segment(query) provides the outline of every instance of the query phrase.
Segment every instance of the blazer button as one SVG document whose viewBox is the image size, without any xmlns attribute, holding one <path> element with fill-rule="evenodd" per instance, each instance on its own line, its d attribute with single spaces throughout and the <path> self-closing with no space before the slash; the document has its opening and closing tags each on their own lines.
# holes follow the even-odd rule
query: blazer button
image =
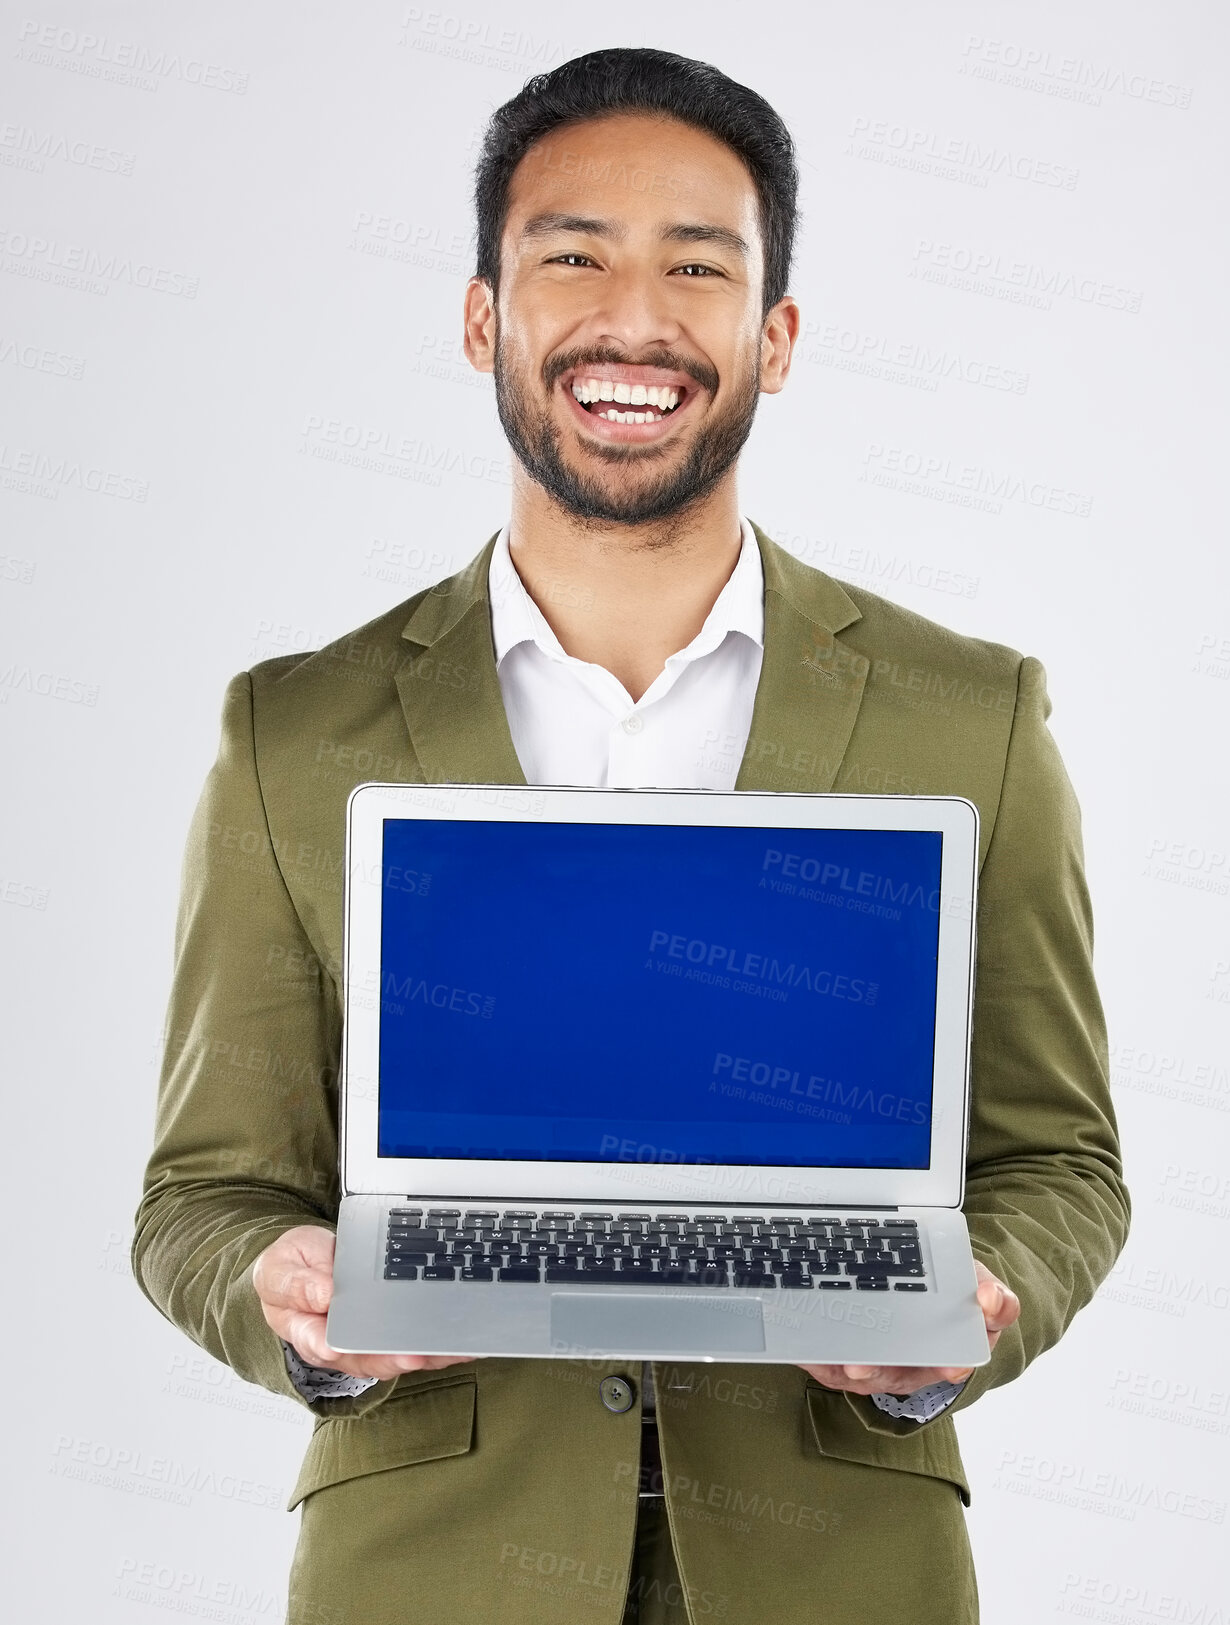
<svg viewBox="0 0 1230 1625">
<path fill-rule="evenodd" d="M 634 1403 L 634 1393 L 631 1385 L 626 1379 L 616 1376 L 608 1376 L 599 1383 L 599 1393 L 604 1405 L 609 1411 L 619 1414 L 628 1411 Z"/>
</svg>

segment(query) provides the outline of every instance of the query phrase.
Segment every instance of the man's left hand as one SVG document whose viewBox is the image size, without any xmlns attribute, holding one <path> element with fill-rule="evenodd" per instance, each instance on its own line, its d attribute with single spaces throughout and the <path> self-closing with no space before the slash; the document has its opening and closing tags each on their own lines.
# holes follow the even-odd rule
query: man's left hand
<svg viewBox="0 0 1230 1625">
<path fill-rule="evenodd" d="M 960 1382 L 971 1375 L 975 1368 L 866 1366 L 856 1365 L 801 1365 L 802 1369 L 824 1387 L 863 1395 L 881 1394 L 908 1395 L 939 1381 Z M 990 1348 L 994 1348 L 1002 1331 L 1015 1322 L 1020 1313 L 1020 1302 L 1016 1294 L 975 1259 L 978 1301 L 983 1312 Z"/>
</svg>

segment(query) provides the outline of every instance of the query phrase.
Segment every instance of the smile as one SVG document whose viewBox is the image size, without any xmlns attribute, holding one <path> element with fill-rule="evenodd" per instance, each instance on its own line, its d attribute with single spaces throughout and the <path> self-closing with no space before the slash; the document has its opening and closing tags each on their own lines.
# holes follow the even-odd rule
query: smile
<svg viewBox="0 0 1230 1625">
<path fill-rule="evenodd" d="M 579 371 L 561 382 L 571 410 L 591 434 L 606 441 L 640 443 L 656 439 L 667 432 L 674 419 L 684 413 L 698 389 L 675 379 L 645 383 Z"/>
</svg>

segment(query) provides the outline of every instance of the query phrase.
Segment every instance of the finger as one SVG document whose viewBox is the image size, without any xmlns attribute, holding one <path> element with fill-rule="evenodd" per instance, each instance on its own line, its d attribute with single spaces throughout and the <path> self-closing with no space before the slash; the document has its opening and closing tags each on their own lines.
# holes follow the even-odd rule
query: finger
<svg viewBox="0 0 1230 1625">
<path fill-rule="evenodd" d="M 317 1225 L 300 1225 L 283 1234 L 282 1241 L 292 1248 L 306 1266 L 313 1269 L 326 1269 L 331 1275 L 336 1246 L 336 1235 L 331 1229 Z"/>
<path fill-rule="evenodd" d="M 834 1388 L 840 1387 L 844 1381 L 844 1372 L 841 1366 L 804 1364 L 799 1367 L 822 1386 Z"/>
<path fill-rule="evenodd" d="M 372 1377 L 382 1380 L 407 1372 L 426 1368 L 434 1357 L 409 1355 L 350 1354 L 332 1348 L 325 1337 L 325 1317 L 291 1313 L 286 1318 L 284 1328 L 278 1332 L 292 1345 L 306 1364 L 339 1371 L 351 1376 Z M 446 1357 L 449 1364 L 457 1357 Z"/>
<path fill-rule="evenodd" d="M 806 1370 L 823 1386 L 837 1391 L 865 1395 L 876 1393 L 908 1393 L 934 1379 L 927 1371 L 915 1368 L 869 1366 L 804 1366 Z"/>
<path fill-rule="evenodd" d="M 940 1374 L 937 1368 L 848 1366 L 844 1368 L 851 1386 L 850 1391 L 867 1395 L 876 1394 L 909 1395 L 939 1380 Z"/>
<path fill-rule="evenodd" d="M 262 1304 L 273 1309 L 318 1314 L 327 1309 L 332 1293 L 332 1277 L 330 1272 L 311 1268 L 289 1255 L 261 1259 L 259 1271 L 254 1272 L 253 1281 Z"/>
<path fill-rule="evenodd" d="M 988 1332 L 1000 1332 L 1018 1320 L 1021 1308 L 1019 1299 L 1008 1285 L 991 1276 L 979 1284 L 977 1294 Z"/>
</svg>

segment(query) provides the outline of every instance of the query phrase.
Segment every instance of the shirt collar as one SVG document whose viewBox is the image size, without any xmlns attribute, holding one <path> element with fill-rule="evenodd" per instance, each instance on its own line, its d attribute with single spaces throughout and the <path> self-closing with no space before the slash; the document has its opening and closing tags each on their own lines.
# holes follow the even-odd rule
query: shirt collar
<svg viewBox="0 0 1230 1625">
<path fill-rule="evenodd" d="M 667 663 L 685 663 L 707 654 L 720 645 L 730 631 L 741 632 L 763 649 L 764 633 L 764 587 L 763 566 L 756 537 L 747 518 L 741 518 L 741 548 L 734 567 L 696 637 L 686 648 L 669 657 Z M 507 525 L 499 531 L 491 558 L 488 584 L 496 669 L 511 649 L 524 642 L 532 642 L 552 660 L 571 660 L 524 585 L 511 558 Z"/>
</svg>

